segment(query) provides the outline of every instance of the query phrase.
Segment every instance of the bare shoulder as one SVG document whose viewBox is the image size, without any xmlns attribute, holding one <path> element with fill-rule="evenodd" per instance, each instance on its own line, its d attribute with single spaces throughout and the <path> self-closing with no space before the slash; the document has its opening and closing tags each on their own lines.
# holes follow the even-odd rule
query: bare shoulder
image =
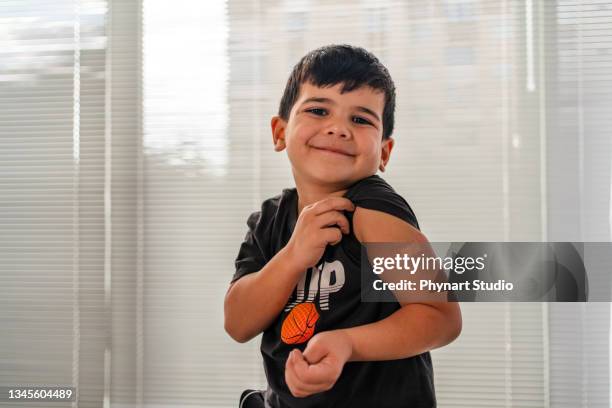
<svg viewBox="0 0 612 408">
<path fill-rule="evenodd" d="M 395 216 L 380 211 L 357 207 L 354 212 L 353 217 L 353 223 L 354 233 L 357 239 L 361 242 L 397 242 L 426 243 L 428 241 L 424 234 L 407 222 Z"/>
</svg>

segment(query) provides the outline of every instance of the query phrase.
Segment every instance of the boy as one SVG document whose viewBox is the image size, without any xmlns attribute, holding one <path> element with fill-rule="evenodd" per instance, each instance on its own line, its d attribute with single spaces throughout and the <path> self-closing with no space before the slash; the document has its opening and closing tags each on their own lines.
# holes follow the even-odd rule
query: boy
<svg viewBox="0 0 612 408">
<path fill-rule="evenodd" d="M 457 303 L 361 303 L 360 242 L 427 242 L 409 205 L 376 172 L 386 168 L 394 143 L 391 137 L 394 122 L 395 88 L 387 69 L 365 49 L 344 45 L 331 45 L 307 53 L 293 69 L 281 100 L 279 114 L 270 121 L 275 151 L 287 150 L 296 186 L 263 203 L 261 211 L 252 214 L 247 221 L 249 229 L 236 260 L 236 271 L 225 299 L 225 329 L 235 341 L 246 342 L 263 331 L 261 348 L 268 384 L 264 398 L 266 407 L 436 407 L 430 350 L 448 344 L 460 334 L 461 316 Z"/>
</svg>

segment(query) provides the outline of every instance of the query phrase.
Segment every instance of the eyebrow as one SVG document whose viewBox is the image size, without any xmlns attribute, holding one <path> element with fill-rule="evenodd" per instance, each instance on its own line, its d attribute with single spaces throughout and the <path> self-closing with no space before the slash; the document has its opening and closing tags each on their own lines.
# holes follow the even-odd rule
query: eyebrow
<svg viewBox="0 0 612 408">
<path fill-rule="evenodd" d="M 319 97 L 312 97 L 307 99 L 300 105 L 304 106 L 303 105 L 310 102 L 327 103 L 334 105 L 336 105 L 335 101 L 329 98 Z M 367 113 L 371 115 L 375 118 L 380 122 L 381 121 L 379 117 L 375 112 L 368 108 L 361 106 L 356 106 L 356 109 L 365 113 Z"/>
</svg>

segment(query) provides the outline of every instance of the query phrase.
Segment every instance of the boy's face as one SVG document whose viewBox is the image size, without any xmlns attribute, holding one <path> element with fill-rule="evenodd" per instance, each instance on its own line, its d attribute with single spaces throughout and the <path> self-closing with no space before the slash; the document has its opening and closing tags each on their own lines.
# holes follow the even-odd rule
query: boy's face
<svg viewBox="0 0 612 408">
<path fill-rule="evenodd" d="M 292 108 L 287 122 L 277 116 L 272 118 L 273 139 L 276 151 L 287 150 L 296 183 L 312 183 L 320 185 L 332 185 L 342 189 L 359 180 L 374 174 L 379 168 L 383 171 L 393 146 L 393 139 L 382 140 L 383 128 L 382 117 L 384 106 L 384 93 L 378 91 L 366 86 L 341 94 L 342 83 L 326 88 L 320 88 L 309 83 L 302 83 L 300 90 L 299 97 Z"/>
</svg>

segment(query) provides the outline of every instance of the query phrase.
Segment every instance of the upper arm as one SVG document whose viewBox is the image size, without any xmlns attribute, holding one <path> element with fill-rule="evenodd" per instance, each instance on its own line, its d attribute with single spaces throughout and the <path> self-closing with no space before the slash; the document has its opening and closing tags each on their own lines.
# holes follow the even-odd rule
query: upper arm
<svg viewBox="0 0 612 408">
<path fill-rule="evenodd" d="M 353 222 L 354 234 L 361 243 L 378 242 L 416 244 L 412 246 L 413 249 L 407 249 L 406 252 L 413 251 L 418 248 L 418 252 L 425 251 L 429 252 L 429 255 L 436 256 L 425 235 L 413 226 L 397 217 L 380 211 L 373 210 L 357 207 L 353 216 Z M 399 303 L 403 306 L 414 303 L 423 304 L 437 309 L 455 323 L 461 326 L 461 316 L 459 306 L 457 302 L 438 301 L 411 301 L 401 296 L 396 295 Z M 396 276 L 400 278 L 408 277 L 402 272 Z M 372 258 L 377 255 L 368 253 L 368 257 Z M 406 247 L 410 248 L 410 244 Z"/>
<path fill-rule="evenodd" d="M 393 242 L 416 243 L 426 243 L 427 239 L 420 231 L 407 222 L 395 216 L 380 211 L 357 207 L 354 212 L 353 217 L 353 227 L 356 238 L 361 242 Z"/>
<path fill-rule="evenodd" d="M 373 265 L 376 258 L 395 258 L 398 254 L 401 258 L 405 255 L 416 258 L 423 253 L 434 254 L 425 235 L 409 223 L 395 216 L 379 211 L 357 207 L 353 216 L 353 225 L 354 233 L 359 242 L 366 246 L 366 251 L 370 264 Z M 427 270 L 420 269 L 415 274 L 402 269 L 386 269 L 377 278 L 389 283 L 395 283 L 407 280 L 413 281 L 418 285 L 419 280 L 432 277 Z M 423 303 L 422 300 L 430 300 L 432 298 L 426 295 L 424 299 L 420 295 L 425 292 L 419 291 L 410 291 L 398 290 L 393 292 L 397 301 L 403 306 L 410 303 Z M 388 243 L 397 245 L 366 245 L 370 243 Z"/>
</svg>

